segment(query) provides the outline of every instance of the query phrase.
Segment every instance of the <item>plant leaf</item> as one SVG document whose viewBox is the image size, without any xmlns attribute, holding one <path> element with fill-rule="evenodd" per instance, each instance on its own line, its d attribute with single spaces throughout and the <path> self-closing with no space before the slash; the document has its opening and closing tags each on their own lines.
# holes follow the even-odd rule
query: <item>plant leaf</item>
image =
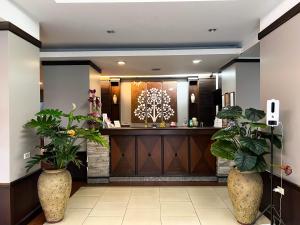
<svg viewBox="0 0 300 225">
<path fill-rule="evenodd" d="M 245 110 L 245 116 L 247 120 L 248 118 L 248 120 L 256 122 L 264 118 L 265 116 L 266 115 L 264 111 L 255 109 L 253 108 L 249 108 Z"/>
<path fill-rule="evenodd" d="M 237 151 L 235 155 L 234 160 L 237 167 L 241 172 L 248 171 L 249 171 L 253 170 L 257 162 L 257 156 L 253 156 L 241 151 Z"/>
<path fill-rule="evenodd" d="M 257 155 L 260 155 L 264 153 L 268 147 L 268 145 L 265 139 L 253 139 L 249 137 L 240 137 L 240 143 L 243 147 L 248 149 Z"/>
<path fill-rule="evenodd" d="M 230 106 L 226 108 L 225 108 L 218 113 L 217 116 L 218 118 L 222 119 L 226 119 L 235 120 L 241 117 L 242 117 L 242 108 L 238 106 Z"/>
<path fill-rule="evenodd" d="M 230 160 L 233 160 L 235 155 L 235 146 L 232 142 L 224 140 L 218 140 L 212 144 L 211 147 L 211 151 L 214 156 L 219 157 Z"/>
<path fill-rule="evenodd" d="M 274 134 L 273 137 L 273 144 L 277 147 L 275 148 L 281 149 L 282 147 L 282 142 L 280 137 L 282 136 Z M 258 133 L 261 137 L 262 138 L 269 139 L 267 140 L 271 141 L 271 134 L 267 132 L 259 131 L 258 132 Z"/>
<path fill-rule="evenodd" d="M 266 170 L 267 166 L 267 164 L 263 156 L 258 156 L 256 165 L 255 166 L 253 169 L 254 171 L 259 172 L 264 172 Z"/>
<path fill-rule="evenodd" d="M 211 140 L 223 139 L 226 140 L 230 139 L 239 134 L 239 132 L 238 128 L 233 126 L 233 127 L 224 128 L 219 130 L 212 136 Z"/>
</svg>

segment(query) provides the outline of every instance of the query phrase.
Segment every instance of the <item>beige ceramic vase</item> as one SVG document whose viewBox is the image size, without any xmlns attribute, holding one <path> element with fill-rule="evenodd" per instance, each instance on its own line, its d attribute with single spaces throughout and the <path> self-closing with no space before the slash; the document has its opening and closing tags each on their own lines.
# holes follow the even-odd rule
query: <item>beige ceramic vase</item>
<svg viewBox="0 0 300 225">
<path fill-rule="evenodd" d="M 259 173 L 253 172 L 241 172 L 233 167 L 230 172 L 228 178 L 228 191 L 233 205 L 235 217 L 240 224 L 247 225 L 252 223 L 256 218 L 260 205 L 263 192 L 263 182 L 261 177 Z"/>
<path fill-rule="evenodd" d="M 69 171 L 65 169 L 61 169 L 59 170 L 44 170 L 40 176 L 38 180 L 38 193 L 41 205 L 48 223 L 55 223 L 63 220 L 68 199 L 69 199 L 71 191 L 71 187 L 72 181 L 71 176 Z"/>
</svg>

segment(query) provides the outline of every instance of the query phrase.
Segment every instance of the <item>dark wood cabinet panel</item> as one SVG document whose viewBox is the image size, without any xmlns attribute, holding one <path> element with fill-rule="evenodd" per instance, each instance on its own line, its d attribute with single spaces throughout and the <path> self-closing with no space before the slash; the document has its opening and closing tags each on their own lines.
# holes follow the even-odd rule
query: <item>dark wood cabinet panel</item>
<svg viewBox="0 0 300 225">
<path fill-rule="evenodd" d="M 199 98 L 199 107 L 200 107 L 198 116 L 199 120 L 200 121 L 204 123 L 204 126 L 213 126 L 216 113 L 216 107 L 214 104 L 214 94 L 213 94 L 216 89 L 216 80 L 212 78 L 208 78 L 210 79 L 200 79 L 199 82 L 200 91 Z"/>
<path fill-rule="evenodd" d="M 138 136 L 137 139 L 137 153 L 138 175 L 141 176 L 158 176 L 162 174 L 161 150 L 161 136 Z"/>
<path fill-rule="evenodd" d="M 210 137 L 211 139 L 211 135 L 202 135 L 200 136 L 190 136 L 190 140 L 191 168 L 191 175 L 204 176 L 215 176 L 216 174 L 216 158 L 211 154 L 210 150 L 211 142 Z"/>
<path fill-rule="evenodd" d="M 164 136 L 163 138 L 164 152 L 164 175 L 187 175 L 189 172 L 189 168 L 188 163 L 189 159 L 188 154 L 188 136 Z"/>
<path fill-rule="evenodd" d="M 135 137 L 133 136 L 113 136 L 115 137 L 111 137 L 111 176 L 134 176 L 135 174 Z"/>
</svg>

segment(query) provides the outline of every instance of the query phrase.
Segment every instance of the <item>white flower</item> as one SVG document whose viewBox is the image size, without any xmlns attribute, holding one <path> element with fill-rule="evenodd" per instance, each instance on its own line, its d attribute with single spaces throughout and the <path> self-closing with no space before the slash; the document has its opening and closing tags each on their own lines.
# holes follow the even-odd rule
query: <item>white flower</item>
<svg viewBox="0 0 300 225">
<path fill-rule="evenodd" d="M 75 103 L 72 103 L 72 111 L 75 111 L 77 107 Z"/>
</svg>

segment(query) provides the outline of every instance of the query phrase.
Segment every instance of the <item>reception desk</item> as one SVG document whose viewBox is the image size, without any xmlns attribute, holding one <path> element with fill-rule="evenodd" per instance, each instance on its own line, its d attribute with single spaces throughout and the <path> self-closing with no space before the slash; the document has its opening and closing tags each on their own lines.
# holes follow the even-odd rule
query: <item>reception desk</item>
<svg viewBox="0 0 300 225">
<path fill-rule="evenodd" d="M 100 131 L 104 135 L 108 135 L 110 140 L 110 177 L 135 177 L 190 176 L 216 176 L 216 158 L 210 154 L 211 137 L 217 130 L 217 128 L 206 127 L 208 128 L 119 128 L 107 129 Z"/>
</svg>

